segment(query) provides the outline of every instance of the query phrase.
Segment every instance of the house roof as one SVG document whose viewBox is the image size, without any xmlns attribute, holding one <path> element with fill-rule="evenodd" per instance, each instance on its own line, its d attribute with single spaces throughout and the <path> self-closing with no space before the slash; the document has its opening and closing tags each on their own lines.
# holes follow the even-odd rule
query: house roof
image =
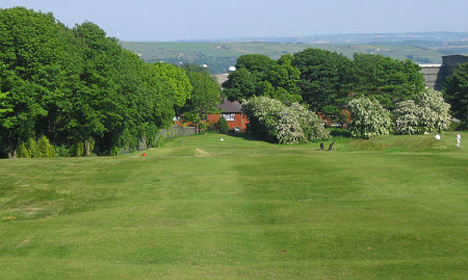
<svg viewBox="0 0 468 280">
<path fill-rule="evenodd" d="M 238 102 L 236 101 L 232 102 L 226 99 L 225 98 L 220 106 L 220 110 L 224 113 L 242 113 L 242 105 Z"/>
</svg>

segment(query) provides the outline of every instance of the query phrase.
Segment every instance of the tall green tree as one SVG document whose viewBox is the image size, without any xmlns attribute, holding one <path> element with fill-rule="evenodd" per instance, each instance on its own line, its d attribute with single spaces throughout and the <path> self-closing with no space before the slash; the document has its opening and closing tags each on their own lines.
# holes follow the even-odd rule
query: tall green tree
<svg viewBox="0 0 468 280">
<path fill-rule="evenodd" d="M 355 53 L 353 62 L 354 66 L 353 87 L 353 93 L 359 96 L 364 96 L 374 98 L 380 102 L 387 110 L 394 110 L 395 103 L 406 100 L 414 100 L 425 88 L 423 76 L 419 71 L 420 67 L 409 60 L 401 61 L 380 55 L 364 54 Z"/>
<path fill-rule="evenodd" d="M 146 137 L 150 143 L 159 129 L 170 125 L 175 114 L 174 110 L 183 104 L 190 90 L 187 76 L 182 70 L 155 67 L 143 62 L 134 54 L 123 49 L 115 38 L 109 38 L 101 28 L 95 24 L 86 22 L 69 29 L 55 19 L 52 14 L 45 14 L 22 8 L 0 9 L 0 156 L 13 155 L 19 143 L 32 143 L 38 136 L 43 135 L 54 145 L 67 147 L 74 155 L 83 155 L 83 151 L 95 146 L 99 152 L 106 153 L 116 149 L 132 150 L 137 144 L 139 139 Z"/>
<path fill-rule="evenodd" d="M 0 139 L 3 153 L 12 154 L 20 141 L 26 141 L 42 132 L 47 133 L 54 129 L 47 120 L 50 111 L 54 110 L 57 101 L 63 99 L 67 81 L 72 70 L 68 64 L 73 54 L 70 50 L 69 38 L 73 38 L 72 33 L 62 24 L 56 21 L 52 14 L 41 14 L 24 8 L 0 9 L 0 92 L 4 93 L 3 107 L 8 108 L 8 112 L 3 111 L 3 116 L 0 122 Z"/>
<path fill-rule="evenodd" d="M 186 72 L 181 68 L 171 64 L 158 62 L 160 63 L 151 64 L 156 68 L 157 75 L 167 83 L 175 94 L 175 106 L 177 111 L 181 109 L 185 104 L 190 97 L 193 87 L 191 84 Z"/>
<path fill-rule="evenodd" d="M 352 69 L 352 64 L 350 60 L 341 54 L 319 49 L 307 49 L 294 54 L 293 66 L 297 68 L 300 72 L 300 79 L 299 84 L 301 91 L 303 102 L 309 105 L 313 111 L 318 112 L 325 116 L 333 116 L 337 117 L 340 114 L 343 107 L 349 99 L 350 86 Z"/>
<path fill-rule="evenodd" d="M 277 61 L 271 59 L 265 55 L 244 55 L 238 58 L 236 65 L 236 70 L 230 74 L 227 81 L 223 84 L 224 90 L 223 94 L 232 101 L 236 100 L 239 101 L 255 96 L 265 96 L 279 100 L 289 102 L 299 101 L 301 98 L 299 94 L 300 89 L 297 84 L 300 75 L 299 71 L 292 66 L 292 56 L 288 55 L 283 56 Z"/>
<path fill-rule="evenodd" d="M 467 123 L 468 123 L 468 63 L 466 63 L 461 65 L 456 69 L 452 75 L 448 77 L 444 82 L 444 96 L 447 101 L 451 106 L 454 116 L 455 117 Z"/>
<path fill-rule="evenodd" d="M 192 65 L 184 66 L 193 88 L 190 98 L 182 109 L 181 112 L 185 121 L 187 121 L 195 123 L 197 127 L 197 131 L 199 131 L 199 124 L 207 118 L 207 114 L 211 113 L 215 113 L 219 111 L 221 89 L 216 80 L 212 77 L 207 69 L 197 68 Z"/>
</svg>

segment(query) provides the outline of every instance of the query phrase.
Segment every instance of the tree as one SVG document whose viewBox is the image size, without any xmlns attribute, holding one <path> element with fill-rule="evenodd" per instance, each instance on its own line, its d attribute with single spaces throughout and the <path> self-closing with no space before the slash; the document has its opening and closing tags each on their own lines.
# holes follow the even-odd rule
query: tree
<svg viewBox="0 0 468 280">
<path fill-rule="evenodd" d="M 454 116 L 468 124 L 468 63 L 460 65 L 453 73 L 451 76 L 447 77 L 444 83 L 444 96 L 447 101 L 451 106 Z"/>
<path fill-rule="evenodd" d="M 256 132 L 261 137 L 268 141 L 290 144 L 309 141 L 315 139 L 325 139 L 329 137 L 328 131 L 324 128 L 322 120 L 314 113 L 308 110 L 303 106 L 298 103 L 294 103 L 288 106 L 280 101 L 263 96 L 259 97 L 255 97 L 243 102 L 243 109 L 245 113 L 249 118 L 251 127 L 249 128 Z"/>
<path fill-rule="evenodd" d="M 364 54 L 355 53 L 353 62 L 354 66 L 353 91 L 357 96 L 364 96 L 376 99 L 388 110 L 393 110 L 395 103 L 406 100 L 415 99 L 418 94 L 424 90 L 425 86 L 423 76 L 419 71 L 420 67 L 409 60 L 401 61 L 380 55 Z"/>
<path fill-rule="evenodd" d="M 220 133 L 224 133 L 225 134 L 229 132 L 229 126 L 225 118 L 221 116 L 216 124 L 216 128 Z"/>
<path fill-rule="evenodd" d="M 190 98 L 181 110 L 184 121 L 194 122 L 199 132 L 199 128 L 200 122 L 204 121 L 209 113 L 215 113 L 219 110 L 221 89 L 217 82 L 210 74 L 208 70 L 201 68 L 194 68 L 194 66 L 187 65 L 189 66 L 184 66 L 193 88 Z"/>
<path fill-rule="evenodd" d="M 397 133 L 402 134 L 418 134 L 420 131 L 420 120 L 422 112 L 420 107 L 416 104 L 414 100 L 407 100 L 396 103 L 396 107 L 394 113 L 396 124 L 396 129 Z"/>
<path fill-rule="evenodd" d="M 0 9 L 0 157 L 12 156 L 20 143 L 27 143 L 41 134 L 50 139 L 50 145 L 62 146 L 77 155 L 87 154 L 94 145 L 99 153 L 105 153 L 122 148 L 130 150 L 135 148 L 140 138 L 146 137 L 150 143 L 160 128 L 170 125 L 176 109 L 183 105 L 191 89 L 186 74 L 178 68 L 164 67 L 154 67 L 144 62 L 133 53 L 123 49 L 115 38 L 107 37 L 105 31 L 95 24 L 87 22 L 69 29 L 55 19 L 52 14 L 38 13 L 24 8 Z"/>
<path fill-rule="evenodd" d="M 186 102 L 190 97 L 193 87 L 191 84 L 186 72 L 182 69 L 171 64 L 163 63 L 159 62 L 151 65 L 157 69 L 156 74 L 167 82 L 169 86 L 175 94 L 175 102 L 176 110 L 180 110 L 184 106 Z"/>
<path fill-rule="evenodd" d="M 301 98 L 299 94 L 300 90 L 297 84 L 299 77 L 299 71 L 292 66 L 292 56 L 288 55 L 283 56 L 277 61 L 271 59 L 267 56 L 263 55 L 244 55 L 238 58 L 236 65 L 236 70 L 230 74 L 227 81 L 223 83 L 224 91 L 224 95 L 231 101 L 240 101 L 255 96 L 264 96 L 292 103 L 300 100 Z"/>
<path fill-rule="evenodd" d="M 392 125 L 391 115 L 389 111 L 384 108 L 378 101 L 364 97 L 354 99 L 349 102 L 349 106 L 351 111 L 351 121 L 349 125 L 349 129 L 353 137 L 364 138 L 368 139 L 374 136 L 388 134 L 390 133 Z"/>
<path fill-rule="evenodd" d="M 424 133 L 439 133 L 448 129 L 450 125 L 451 121 L 450 109 L 450 105 L 444 101 L 442 93 L 429 88 L 418 96 L 417 104 L 421 109 L 421 113 L 420 122 Z"/>
<path fill-rule="evenodd" d="M 20 141 L 26 141 L 42 131 L 48 132 L 53 126 L 48 120 L 49 112 L 54 110 L 57 102 L 63 98 L 67 82 L 73 71 L 74 65 L 69 63 L 74 54 L 70 50 L 73 46 L 68 42 L 74 36 L 63 24 L 58 23 L 52 14 L 43 14 L 22 8 L 0 9 L 0 79 L 1 105 L 0 109 L 2 116 L 0 120 L 0 154 L 7 155 L 12 155 Z"/>
<path fill-rule="evenodd" d="M 300 79 L 299 84 L 301 91 L 303 102 L 309 105 L 314 112 L 320 112 L 324 117 L 329 116 L 337 117 L 346 103 L 348 99 L 352 66 L 351 61 L 341 54 L 319 49 L 307 49 L 294 54 L 294 60 L 292 65 L 300 71 Z"/>
</svg>

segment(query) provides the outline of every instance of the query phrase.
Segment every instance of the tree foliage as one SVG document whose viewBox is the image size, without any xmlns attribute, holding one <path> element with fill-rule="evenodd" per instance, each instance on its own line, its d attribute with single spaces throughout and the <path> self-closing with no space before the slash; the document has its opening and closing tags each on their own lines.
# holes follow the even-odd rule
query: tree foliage
<svg viewBox="0 0 468 280">
<path fill-rule="evenodd" d="M 294 103 L 288 106 L 278 100 L 273 99 L 263 96 L 255 97 L 243 102 L 243 109 L 250 121 L 251 129 L 259 134 L 260 136 L 269 141 L 290 144 L 308 141 L 315 139 L 324 139 L 329 137 L 328 131 L 323 127 L 323 121 L 314 113 L 308 110 L 303 106 L 298 103 Z"/>
<path fill-rule="evenodd" d="M 393 111 L 395 118 L 396 125 L 396 129 L 397 133 L 402 134 L 410 134 L 408 135 L 417 134 L 420 132 L 420 120 L 422 112 L 420 107 L 416 104 L 414 100 L 407 100 L 396 103 L 396 107 L 394 111 Z"/>
<path fill-rule="evenodd" d="M 446 103 L 441 92 L 432 89 L 428 89 L 419 95 L 417 101 L 418 106 L 421 108 L 421 115 L 420 120 L 422 129 L 424 133 L 439 133 L 448 129 L 451 123 L 450 104 Z"/>
<path fill-rule="evenodd" d="M 355 53 L 353 63 L 354 64 L 353 93 L 359 95 L 377 99 L 386 109 L 390 110 L 394 109 L 394 104 L 401 101 L 415 99 L 418 94 L 424 90 L 425 86 L 423 76 L 419 71 L 420 67 L 409 60 L 403 61 L 397 60 L 380 55 L 362 54 Z"/>
<path fill-rule="evenodd" d="M 443 98 L 442 93 L 428 88 L 427 90 L 419 94 L 416 101 L 410 100 L 400 102 L 396 104 L 396 108 L 394 111 L 396 122 L 396 128 L 398 133 L 403 134 L 434 133 L 439 133 L 448 129 L 451 121 L 450 106 Z"/>
<path fill-rule="evenodd" d="M 444 82 L 444 96 L 447 101 L 451 106 L 454 116 L 455 117 L 467 123 L 468 123 L 468 63 L 460 65 L 454 72 L 451 76 L 447 77 L 447 78 Z"/>
<path fill-rule="evenodd" d="M 134 54 L 121 48 L 116 39 L 107 37 L 105 32 L 93 23 L 85 22 L 70 29 L 59 22 L 50 14 L 45 14 L 22 8 L 0 9 L 0 156 L 11 156 L 21 143 L 25 143 L 41 135 L 46 136 L 54 145 L 65 147 L 75 154 L 81 154 L 95 143 L 96 151 L 106 153 L 119 148 L 130 150 L 134 148 L 142 137 L 153 138 L 159 129 L 170 125 L 176 109 L 184 105 L 191 91 L 191 86 L 184 71 L 175 67 L 159 65 L 154 66 L 143 62 Z"/>
<path fill-rule="evenodd" d="M 353 99 L 348 103 L 351 111 L 351 121 L 349 125 L 349 129 L 353 137 L 364 138 L 368 139 L 375 136 L 389 134 L 392 127 L 392 121 L 390 112 L 383 107 L 377 100 L 373 100 L 365 97 Z"/>
<path fill-rule="evenodd" d="M 207 114 L 219 112 L 219 107 L 221 100 L 220 96 L 221 94 L 221 89 L 216 80 L 212 77 L 207 69 L 193 65 L 183 65 L 186 71 L 193 88 L 190 99 L 187 102 L 185 106 L 181 109 L 181 113 L 185 121 L 194 122 L 199 130 L 199 126 L 202 121 L 206 120 Z"/>
<path fill-rule="evenodd" d="M 176 109 L 178 110 L 184 106 L 186 102 L 186 100 L 190 98 L 193 87 L 191 84 L 186 72 L 184 69 L 175 66 L 171 64 L 159 62 L 151 65 L 156 68 L 156 72 L 159 77 L 163 79 L 167 82 L 174 93 L 176 99 L 175 101 Z"/>
<path fill-rule="evenodd" d="M 319 49 L 308 49 L 294 54 L 294 60 L 293 65 L 301 72 L 299 84 L 301 91 L 303 102 L 309 105 L 313 111 L 322 113 L 324 115 L 339 115 L 343 107 L 347 102 L 350 89 L 350 83 L 352 67 L 352 62 L 347 58 L 341 54 Z"/>
<path fill-rule="evenodd" d="M 277 61 L 271 59 L 263 55 L 244 55 L 239 58 L 236 65 L 237 70 L 229 75 L 229 79 L 224 83 L 225 93 L 231 100 L 241 100 L 256 96 L 264 96 L 291 103 L 298 101 L 308 106 L 315 112 L 335 120 L 342 121 L 342 111 L 353 97 L 367 97 L 378 100 L 386 109 L 392 110 L 397 102 L 415 99 L 418 94 L 424 90 L 424 81 L 417 65 L 408 60 L 404 61 L 395 60 L 381 55 L 355 54 L 353 61 L 341 54 L 319 49 L 306 49 L 293 55 L 286 55 Z"/>
<path fill-rule="evenodd" d="M 286 55 L 275 61 L 264 55 L 245 55 L 238 58 L 236 65 L 236 71 L 230 73 L 227 81 L 223 85 L 224 89 L 224 94 L 228 99 L 232 101 L 236 100 L 240 101 L 255 96 L 265 96 L 283 101 L 292 102 L 299 101 L 301 98 L 299 94 L 300 90 L 297 84 L 300 74 L 298 70 L 292 66 L 292 56 Z"/>
<path fill-rule="evenodd" d="M 225 134 L 229 132 L 229 126 L 226 119 L 222 116 L 221 116 L 216 124 L 215 123 L 216 130 L 220 132 Z"/>
</svg>

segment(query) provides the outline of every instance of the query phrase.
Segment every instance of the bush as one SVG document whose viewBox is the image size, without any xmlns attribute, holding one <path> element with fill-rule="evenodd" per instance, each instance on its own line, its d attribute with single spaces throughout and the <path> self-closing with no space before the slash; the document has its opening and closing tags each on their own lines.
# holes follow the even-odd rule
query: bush
<svg viewBox="0 0 468 280">
<path fill-rule="evenodd" d="M 67 148 L 63 143 L 61 146 L 55 147 L 56 155 L 58 157 L 69 157 L 71 156 L 70 153 Z"/>
<path fill-rule="evenodd" d="M 349 104 L 351 111 L 351 121 L 349 125 L 349 129 L 353 137 L 364 138 L 368 139 L 374 136 L 389 134 L 392 127 L 392 121 L 390 112 L 383 107 L 377 100 L 373 100 L 364 97 L 351 100 Z"/>
<path fill-rule="evenodd" d="M 225 134 L 229 132 L 229 126 L 226 120 L 223 116 L 221 116 L 215 126 L 217 130 L 218 131 Z"/>
<path fill-rule="evenodd" d="M 72 156 L 77 156 L 77 157 L 85 155 L 84 154 L 84 148 L 85 148 L 83 143 L 82 142 L 78 142 L 78 143 L 73 144 L 71 148 L 71 152 Z"/>
<path fill-rule="evenodd" d="M 32 158 L 38 158 L 40 157 L 40 153 L 38 149 L 36 141 L 34 139 L 30 138 L 27 143 L 26 147 L 30 152 Z"/>
<path fill-rule="evenodd" d="M 444 101 L 442 93 L 429 88 L 428 90 L 419 94 L 417 102 L 421 109 L 420 123 L 423 128 L 424 133 L 439 133 L 448 130 L 451 122 L 450 109 L 450 105 Z"/>
<path fill-rule="evenodd" d="M 21 141 L 17 149 L 17 157 L 20 158 L 31 158 L 31 153 L 29 149 L 28 149 L 23 141 Z"/>
<path fill-rule="evenodd" d="M 416 101 L 410 100 L 397 103 L 394 112 L 396 120 L 396 128 L 398 133 L 403 134 L 432 133 L 438 133 L 449 129 L 451 121 L 450 112 L 450 105 L 444 101 L 441 93 L 431 89 L 421 93 L 417 98 Z"/>
<path fill-rule="evenodd" d="M 293 103 L 290 107 L 279 101 L 262 96 L 260 97 L 254 97 L 243 103 L 243 109 L 250 121 L 250 128 L 255 131 L 266 140 L 289 144 L 309 141 L 315 139 L 324 139 L 329 138 L 329 132 L 323 127 L 323 122 L 317 115 L 298 103 Z"/>
<path fill-rule="evenodd" d="M 120 154 L 120 149 L 117 147 L 115 146 L 111 148 L 110 152 L 110 156 L 116 156 Z"/>
<path fill-rule="evenodd" d="M 37 144 L 38 152 L 41 158 L 42 157 L 54 157 L 56 156 L 55 152 L 55 148 L 49 143 L 49 139 L 44 135 L 43 135 L 38 139 Z"/>
<path fill-rule="evenodd" d="M 397 133 L 402 134 L 416 134 L 420 132 L 420 119 L 422 111 L 420 107 L 412 100 L 408 100 L 397 103 L 394 112 Z"/>
<path fill-rule="evenodd" d="M 42 135 L 37 142 L 34 139 L 30 138 L 27 143 L 21 141 L 17 149 L 17 158 L 35 158 L 56 157 L 56 152 L 54 146 L 50 144 L 49 140 L 46 136 Z"/>
</svg>

